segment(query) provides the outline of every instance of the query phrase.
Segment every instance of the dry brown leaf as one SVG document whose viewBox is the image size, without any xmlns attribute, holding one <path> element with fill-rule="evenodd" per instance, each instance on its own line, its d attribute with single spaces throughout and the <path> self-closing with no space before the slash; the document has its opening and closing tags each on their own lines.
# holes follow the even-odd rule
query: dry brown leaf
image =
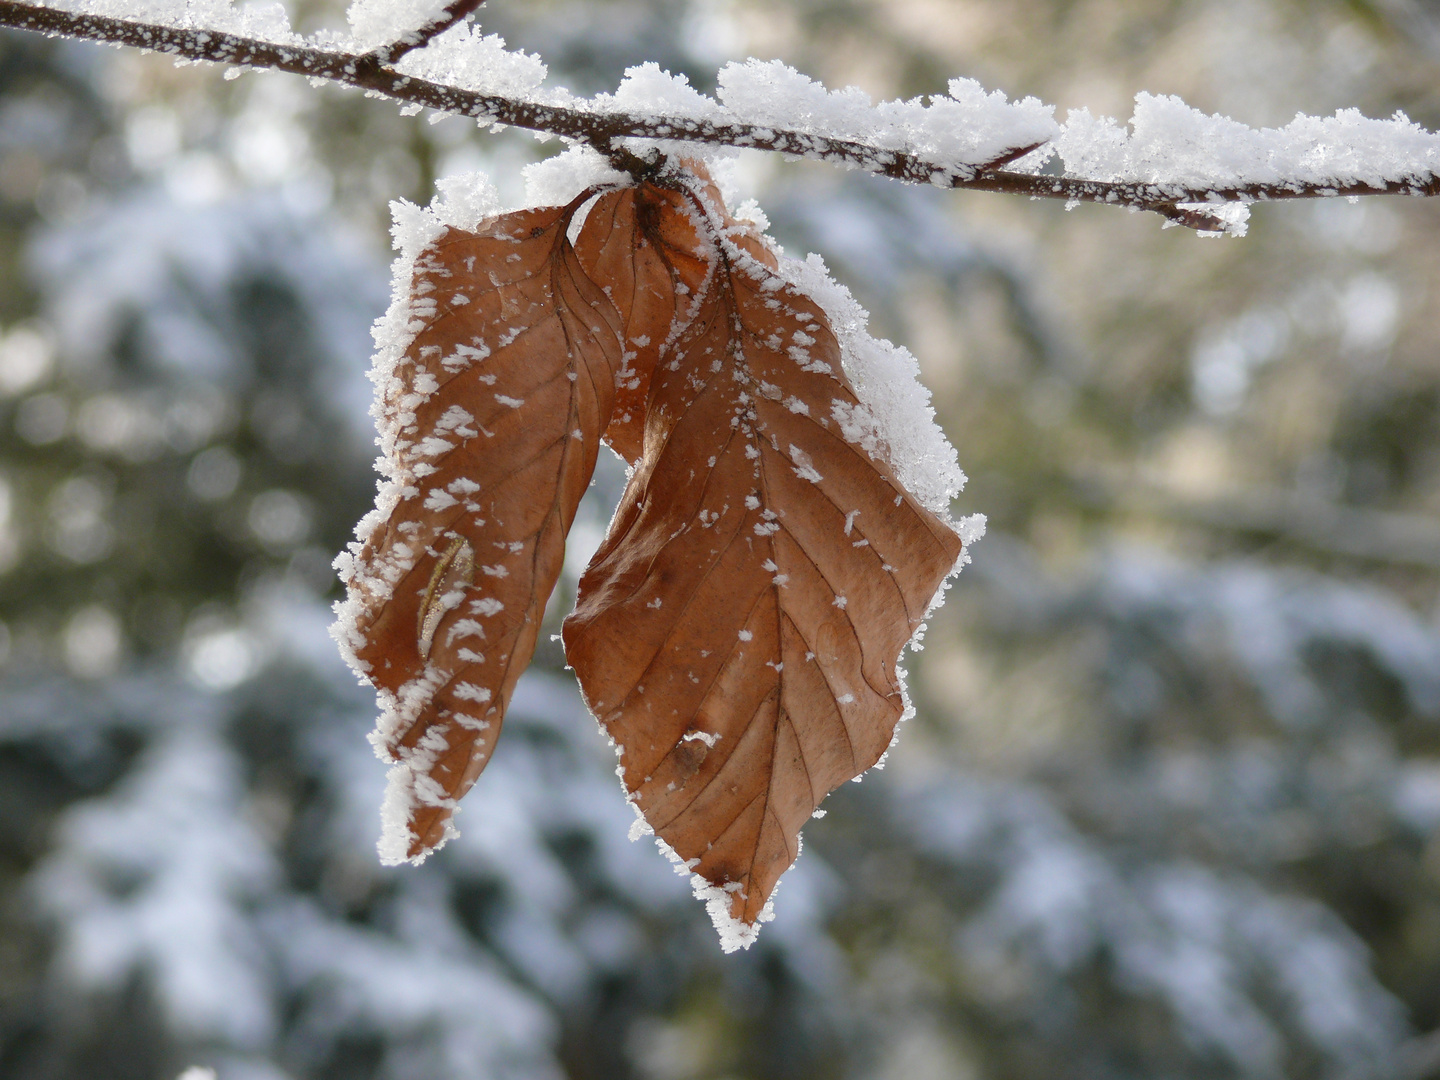
<svg viewBox="0 0 1440 1080">
<path fill-rule="evenodd" d="M 880 759 L 905 708 L 897 661 L 962 550 L 956 528 L 903 489 L 879 433 L 907 440 L 903 425 L 924 402 L 872 353 L 856 370 L 887 401 L 884 423 L 858 399 L 843 370 L 839 345 L 820 303 L 783 275 L 764 237 L 728 216 L 710 179 L 697 167 L 635 186 L 587 192 L 568 205 L 492 217 L 475 231 L 413 232 L 414 276 L 386 320 L 378 412 L 389 480 L 344 573 L 351 587 L 336 634 L 379 691 L 384 714 L 373 741 L 394 763 L 381 854 L 388 861 L 419 858 L 454 832 L 449 818 L 490 757 L 513 688 L 533 651 L 546 601 L 562 568 L 564 540 L 604 437 L 636 466 L 609 533 L 582 580 L 577 610 L 565 623 L 566 649 L 592 708 L 622 749 L 622 776 L 635 804 L 669 848 L 697 875 L 728 949 L 752 940 L 777 880 L 798 854 L 800 829 L 827 793 Z M 901 457 L 942 466 L 926 497 L 940 507 L 960 474 L 944 469 L 944 440 L 930 428 Z M 566 238 L 576 208 L 594 200 L 573 249 Z M 801 275 L 818 294 L 832 286 Z"/>
<path fill-rule="evenodd" d="M 578 201 L 569 206 L 526 210 L 490 219 L 475 234 L 450 229 L 419 255 L 410 295 L 422 322 L 382 398 L 381 421 L 394 440 L 385 448 L 402 494 L 386 520 L 376 522 L 350 574 L 353 618 L 345 631 L 358 663 L 379 690 L 384 710 L 376 745 L 402 766 L 393 775 L 382 854 L 391 861 L 422 856 L 447 836 L 457 800 L 469 789 L 489 759 L 516 681 L 531 659 L 545 606 L 563 564 L 564 539 L 592 474 L 600 439 L 613 408 L 615 375 L 620 366 L 619 322 L 614 307 L 582 271 L 565 234 Z"/>
<path fill-rule="evenodd" d="M 860 407 L 843 371 L 836 339 L 819 304 L 782 279 L 761 240 L 727 216 L 713 189 L 694 179 L 682 184 L 684 198 L 650 184 L 633 189 L 634 214 L 656 222 L 646 233 L 661 264 L 703 263 L 714 272 L 654 373 L 648 394 L 642 453 L 605 540 L 582 578 L 576 610 L 565 622 L 565 647 L 591 708 L 621 749 L 623 782 L 647 821 L 693 872 L 710 883 L 711 911 L 731 947 L 750 939 L 776 881 L 797 855 L 799 831 L 828 792 L 876 763 L 889 745 L 904 708 L 896 661 L 962 550 L 955 531 L 902 488 L 887 462 L 866 452 L 846 425 Z"/>
<path fill-rule="evenodd" d="M 624 367 L 618 375 L 615 408 L 605 439 L 626 461 L 635 462 L 641 456 L 646 404 L 652 373 L 669 342 L 673 324 L 692 309 L 709 269 L 709 262 L 694 255 L 699 239 L 681 193 L 647 185 L 643 188 L 629 187 L 601 194 L 587 215 L 576 242 L 577 254 L 590 279 L 605 286 L 623 321 Z"/>
</svg>

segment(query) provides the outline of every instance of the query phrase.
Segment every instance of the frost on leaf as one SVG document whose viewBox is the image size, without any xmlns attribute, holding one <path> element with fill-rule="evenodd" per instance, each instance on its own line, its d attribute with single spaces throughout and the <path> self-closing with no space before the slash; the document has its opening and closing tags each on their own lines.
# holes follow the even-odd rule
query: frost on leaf
<svg viewBox="0 0 1440 1080">
<path fill-rule="evenodd" d="M 532 655 L 546 602 L 562 568 L 564 538 L 592 473 L 601 436 L 612 410 L 620 352 L 618 320 L 612 305 L 582 271 L 565 233 L 577 204 L 509 213 L 483 222 L 475 233 L 449 228 L 419 252 L 408 294 L 413 338 L 392 370 L 379 375 L 377 411 L 389 480 L 382 489 L 380 513 L 366 519 L 347 572 L 349 597 L 340 614 L 354 663 L 378 690 L 383 715 L 372 739 L 384 758 L 393 761 L 380 854 L 387 861 L 418 860 L 454 832 L 449 818 L 490 757 L 515 683 Z"/>
<path fill-rule="evenodd" d="M 780 266 L 768 240 L 732 217 L 699 165 L 661 165 L 649 182 L 589 188 L 567 205 L 490 217 L 470 232 L 419 213 L 398 269 L 399 297 L 379 332 L 377 410 L 386 482 L 341 567 L 350 589 L 335 629 L 344 651 L 378 690 L 383 713 L 373 740 L 392 768 L 380 854 L 387 861 L 418 860 L 450 835 L 457 802 L 485 766 L 563 560 L 563 542 L 604 437 L 635 466 L 607 537 L 581 580 L 576 610 L 565 623 L 565 646 L 591 708 L 621 749 L 623 781 L 637 809 L 698 884 L 729 950 L 752 941 L 777 881 L 799 852 L 800 830 L 829 791 L 877 763 L 907 707 L 898 662 L 978 526 L 956 526 L 944 512 L 962 478 L 899 354 L 862 335 L 863 314 L 816 264 Z M 567 238 L 577 209 L 590 205 L 573 248 Z M 939 479 L 916 479 L 938 462 Z"/>
<path fill-rule="evenodd" d="M 620 748 L 624 786 L 652 829 L 698 877 L 727 949 L 750 942 L 777 880 L 798 855 L 800 831 L 828 792 L 874 765 L 886 750 L 906 706 L 896 660 L 963 551 L 958 533 L 899 484 L 883 449 L 851 418 L 867 414 L 844 373 L 838 341 L 819 303 L 783 278 L 764 239 L 728 217 L 713 187 L 687 174 L 667 188 L 645 183 L 631 190 L 623 211 L 643 222 L 650 266 L 705 266 L 703 285 L 671 332 L 651 378 L 640 457 L 604 542 L 581 579 L 576 610 L 565 622 L 564 644 L 590 707 Z M 622 319 L 633 325 L 641 317 L 616 293 Z"/>
<path fill-rule="evenodd" d="M 670 350 L 672 330 L 694 308 L 712 265 L 697 254 L 698 235 L 682 193 L 647 185 L 610 191 L 599 197 L 587 216 L 576 242 L 577 256 L 592 279 L 605 285 L 623 320 L 624 364 L 617 378 L 615 411 L 606 433 L 607 442 L 631 464 L 640 458 L 649 386 L 656 365 Z"/>
</svg>

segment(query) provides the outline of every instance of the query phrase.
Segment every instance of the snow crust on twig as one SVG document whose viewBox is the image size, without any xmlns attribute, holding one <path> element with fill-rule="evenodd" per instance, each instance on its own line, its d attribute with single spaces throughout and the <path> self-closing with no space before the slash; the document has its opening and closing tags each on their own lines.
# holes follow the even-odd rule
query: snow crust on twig
<svg viewBox="0 0 1440 1080">
<path fill-rule="evenodd" d="M 1325 119 L 1299 114 L 1284 128 L 1255 129 L 1224 116 L 1203 114 L 1176 97 L 1139 93 L 1128 131 L 1113 119 L 1093 117 L 1087 109 L 1072 110 L 1054 146 L 1069 174 L 1094 179 L 1220 191 L 1256 186 L 1303 188 L 1346 187 L 1362 184 L 1378 189 L 1391 182 L 1427 179 L 1440 167 L 1440 135 L 1426 131 L 1400 112 L 1385 120 L 1367 118 L 1355 109 L 1342 110 Z"/>
<path fill-rule="evenodd" d="M 1039 168 L 1052 154 L 1062 159 L 1065 175 L 1112 184 L 1155 187 L 1158 196 L 1173 191 L 1179 203 L 1215 217 L 1223 232 L 1244 235 L 1250 202 L 1304 194 L 1331 195 L 1386 191 L 1433 194 L 1440 165 L 1440 136 L 1422 128 L 1400 112 L 1384 120 L 1365 117 L 1356 109 L 1344 109 L 1325 119 L 1300 114 L 1282 128 L 1255 129 L 1227 117 L 1202 113 L 1174 96 L 1159 96 L 1138 93 L 1128 130 L 1112 118 L 1092 116 L 1088 109 L 1071 110 L 1057 139 L 1018 165 Z"/>
<path fill-rule="evenodd" d="M 426 47 L 409 52 L 395 64 L 395 70 L 406 75 L 481 94 L 524 102 L 563 107 L 574 107 L 578 101 L 568 91 L 542 87 L 549 69 L 539 56 L 508 48 L 504 39 L 494 34 L 487 35 L 472 26 L 459 24 L 432 40 Z"/>
<path fill-rule="evenodd" d="M 347 9 L 346 17 L 352 33 L 352 47 L 361 53 L 402 40 L 419 28 L 437 22 L 443 15 L 447 6 L 444 0 L 354 0 Z"/>
<path fill-rule="evenodd" d="M 868 94 L 853 86 L 834 92 L 780 62 L 751 60 L 726 65 L 719 73 L 719 98 L 733 119 L 868 144 L 878 150 L 907 153 L 938 164 L 940 171 L 960 175 L 969 167 L 993 162 L 1012 149 L 1052 141 L 1059 133 L 1052 108 L 1032 96 L 1011 103 L 999 89 L 988 93 L 974 78 L 950 79 L 945 95 L 872 103 Z"/>
<path fill-rule="evenodd" d="M 539 57 L 514 50 L 462 22 L 468 3 L 441 8 L 438 0 L 357 0 L 350 10 L 350 35 L 325 32 L 305 41 L 295 36 L 279 4 L 234 8 L 221 0 L 58 0 L 53 6 L 0 0 L 0 25 L 160 50 L 182 58 L 272 68 L 344 83 L 415 105 L 596 146 L 694 155 L 697 145 L 753 148 L 824 161 L 911 182 L 1150 210 L 1203 233 L 1243 234 L 1251 202 L 1380 193 L 1440 195 L 1440 137 L 1398 114 L 1388 119 L 1368 119 L 1351 108 L 1327 118 L 1299 117 L 1282 129 L 1259 129 L 1192 109 L 1176 98 L 1139 94 L 1129 126 L 1076 109 L 1060 125 L 1052 107 L 1028 97 L 1014 103 L 968 79 L 954 79 L 942 95 L 876 104 L 854 87 L 833 92 L 779 62 L 744 61 L 721 69 L 715 99 L 650 63 L 631 69 L 615 92 L 585 99 L 543 84 L 548 71 Z M 382 61 L 389 50 L 401 56 L 391 67 Z M 1057 155 L 1063 169 L 1042 171 Z"/>
<path fill-rule="evenodd" d="M 226 0 L 82 0 L 53 0 L 45 4 L 16 4 L 15 7 L 80 15 L 92 15 L 170 28 L 185 29 L 257 39 L 280 46 L 303 46 L 305 40 L 293 31 L 287 10 L 282 3 L 276 2 L 235 5 Z"/>
</svg>

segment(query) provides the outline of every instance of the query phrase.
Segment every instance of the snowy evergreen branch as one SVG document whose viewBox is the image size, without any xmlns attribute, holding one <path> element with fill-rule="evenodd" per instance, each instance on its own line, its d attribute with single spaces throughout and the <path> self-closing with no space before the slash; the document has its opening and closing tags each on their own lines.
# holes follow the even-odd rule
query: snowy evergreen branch
<svg viewBox="0 0 1440 1080">
<path fill-rule="evenodd" d="M 748 148 L 819 160 L 912 183 L 1117 206 L 1159 213 L 1170 222 L 1203 232 L 1243 234 L 1248 204 L 1266 201 L 1380 194 L 1440 195 L 1440 139 L 1398 115 L 1387 121 L 1368 120 L 1351 111 L 1323 121 L 1301 116 L 1286 129 L 1257 131 L 1221 117 L 1203 117 L 1175 99 L 1138 97 L 1134 136 L 1083 111 L 1058 126 L 1038 101 L 1004 104 L 1001 94 L 964 101 L 896 102 L 875 108 L 855 90 L 832 93 L 780 65 L 732 65 L 740 91 L 723 108 L 674 79 L 701 108 L 666 109 L 670 96 L 645 111 L 620 107 L 621 95 L 582 99 L 562 91 L 541 93 L 548 101 L 428 79 L 396 67 L 403 58 L 425 49 L 480 7 L 483 0 L 456 0 L 427 23 L 366 51 L 328 48 L 288 34 L 289 41 L 268 40 L 209 26 L 145 22 L 10 0 L 0 0 L 0 26 L 157 51 L 189 60 L 277 70 L 356 87 L 374 94 L 495 125 L 517 127 L 591 145 L 606 155 L 628 150 L 623 141 Z M 1165 120 L 1146 140 L 1140 138 L 1141 109 Z M 1039 171 L 1057 151 L 1066 166 L 1058 175 Z M 975 117 L 977 132 L 963 131 L 968 115 Z M 874 138 L 844 138 L 858 129 Z M 934 146 L 962 151 L 926 154 Z"/>
</svg>

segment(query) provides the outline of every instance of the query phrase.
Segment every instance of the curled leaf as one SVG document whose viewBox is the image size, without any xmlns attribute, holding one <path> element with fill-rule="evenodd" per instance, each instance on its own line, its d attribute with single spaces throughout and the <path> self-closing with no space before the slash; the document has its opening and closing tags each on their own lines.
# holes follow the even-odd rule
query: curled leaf
<svg viewBox="0 0 1440 1080">
<path fill-rule="evenodd" d="M 696 255 L 698 232 L 688 213 L 690 208 L 681 192 L 646 185 L 607 192 L 598 197 L 585 219 L 576 242 L 577 255 L 590 278 L 606 288 L 622 319 L 623 365 L 617 376 L 615 408 L 605 438 L 617 453 L 633 464 L 641 455 L 647 401 L 653 370 L 673 343 L 673 335 L 697 303 L 712 264 Z"/>
<path fill-rule="evenodd" d="M 526 210 L 493 218 L 472 234 L 451 228 L 420 253 L 410 291 L 414 337 L 394 370 L 385 374 L 378 407 L 393 507 L 365 522 L 348 573 L 350 596 L 340 619 L 356 665 L 378 689 L 383 714 L 372 740 L 393 763 L 380 851 L 387 862 L 421 858 L 450 834 L 455 805 L 489 761 L 514 685 L 532 655 L 547 600 L 561 571 L 565 536 L 591 477 L 601 436 L 613 409 L 615 372 L 620 367 L 619 324 L 612 304 L 582 271 L 565 233 L 579 201 L 568 206 Z"/>
<path fill-rule="evenodd" d="M 648 184 L 634 188 L 633 200 L 659 265 L 706 265 L 702 290 L 674 329 L 649 382 L 642 450 L 606 539 L 582 577 L 576 610 L 565 622 L 564 643 L 589 705 L 620 748 L 624 786 L 650 826 L 698 878 L 727 949 L 749 943 L 779 877 L 798 855 L 800 830 L 829 791 L 878 762 L 906 708 L 896 660 L 963 551 L 952 524 L 926 509 L 900 484 L 842 367 L 839 344 L 820 304 L 785 279 L 761 238 L 727 216 L 713 189 L 691 178 L 668 190 Z"/>
</svg>

